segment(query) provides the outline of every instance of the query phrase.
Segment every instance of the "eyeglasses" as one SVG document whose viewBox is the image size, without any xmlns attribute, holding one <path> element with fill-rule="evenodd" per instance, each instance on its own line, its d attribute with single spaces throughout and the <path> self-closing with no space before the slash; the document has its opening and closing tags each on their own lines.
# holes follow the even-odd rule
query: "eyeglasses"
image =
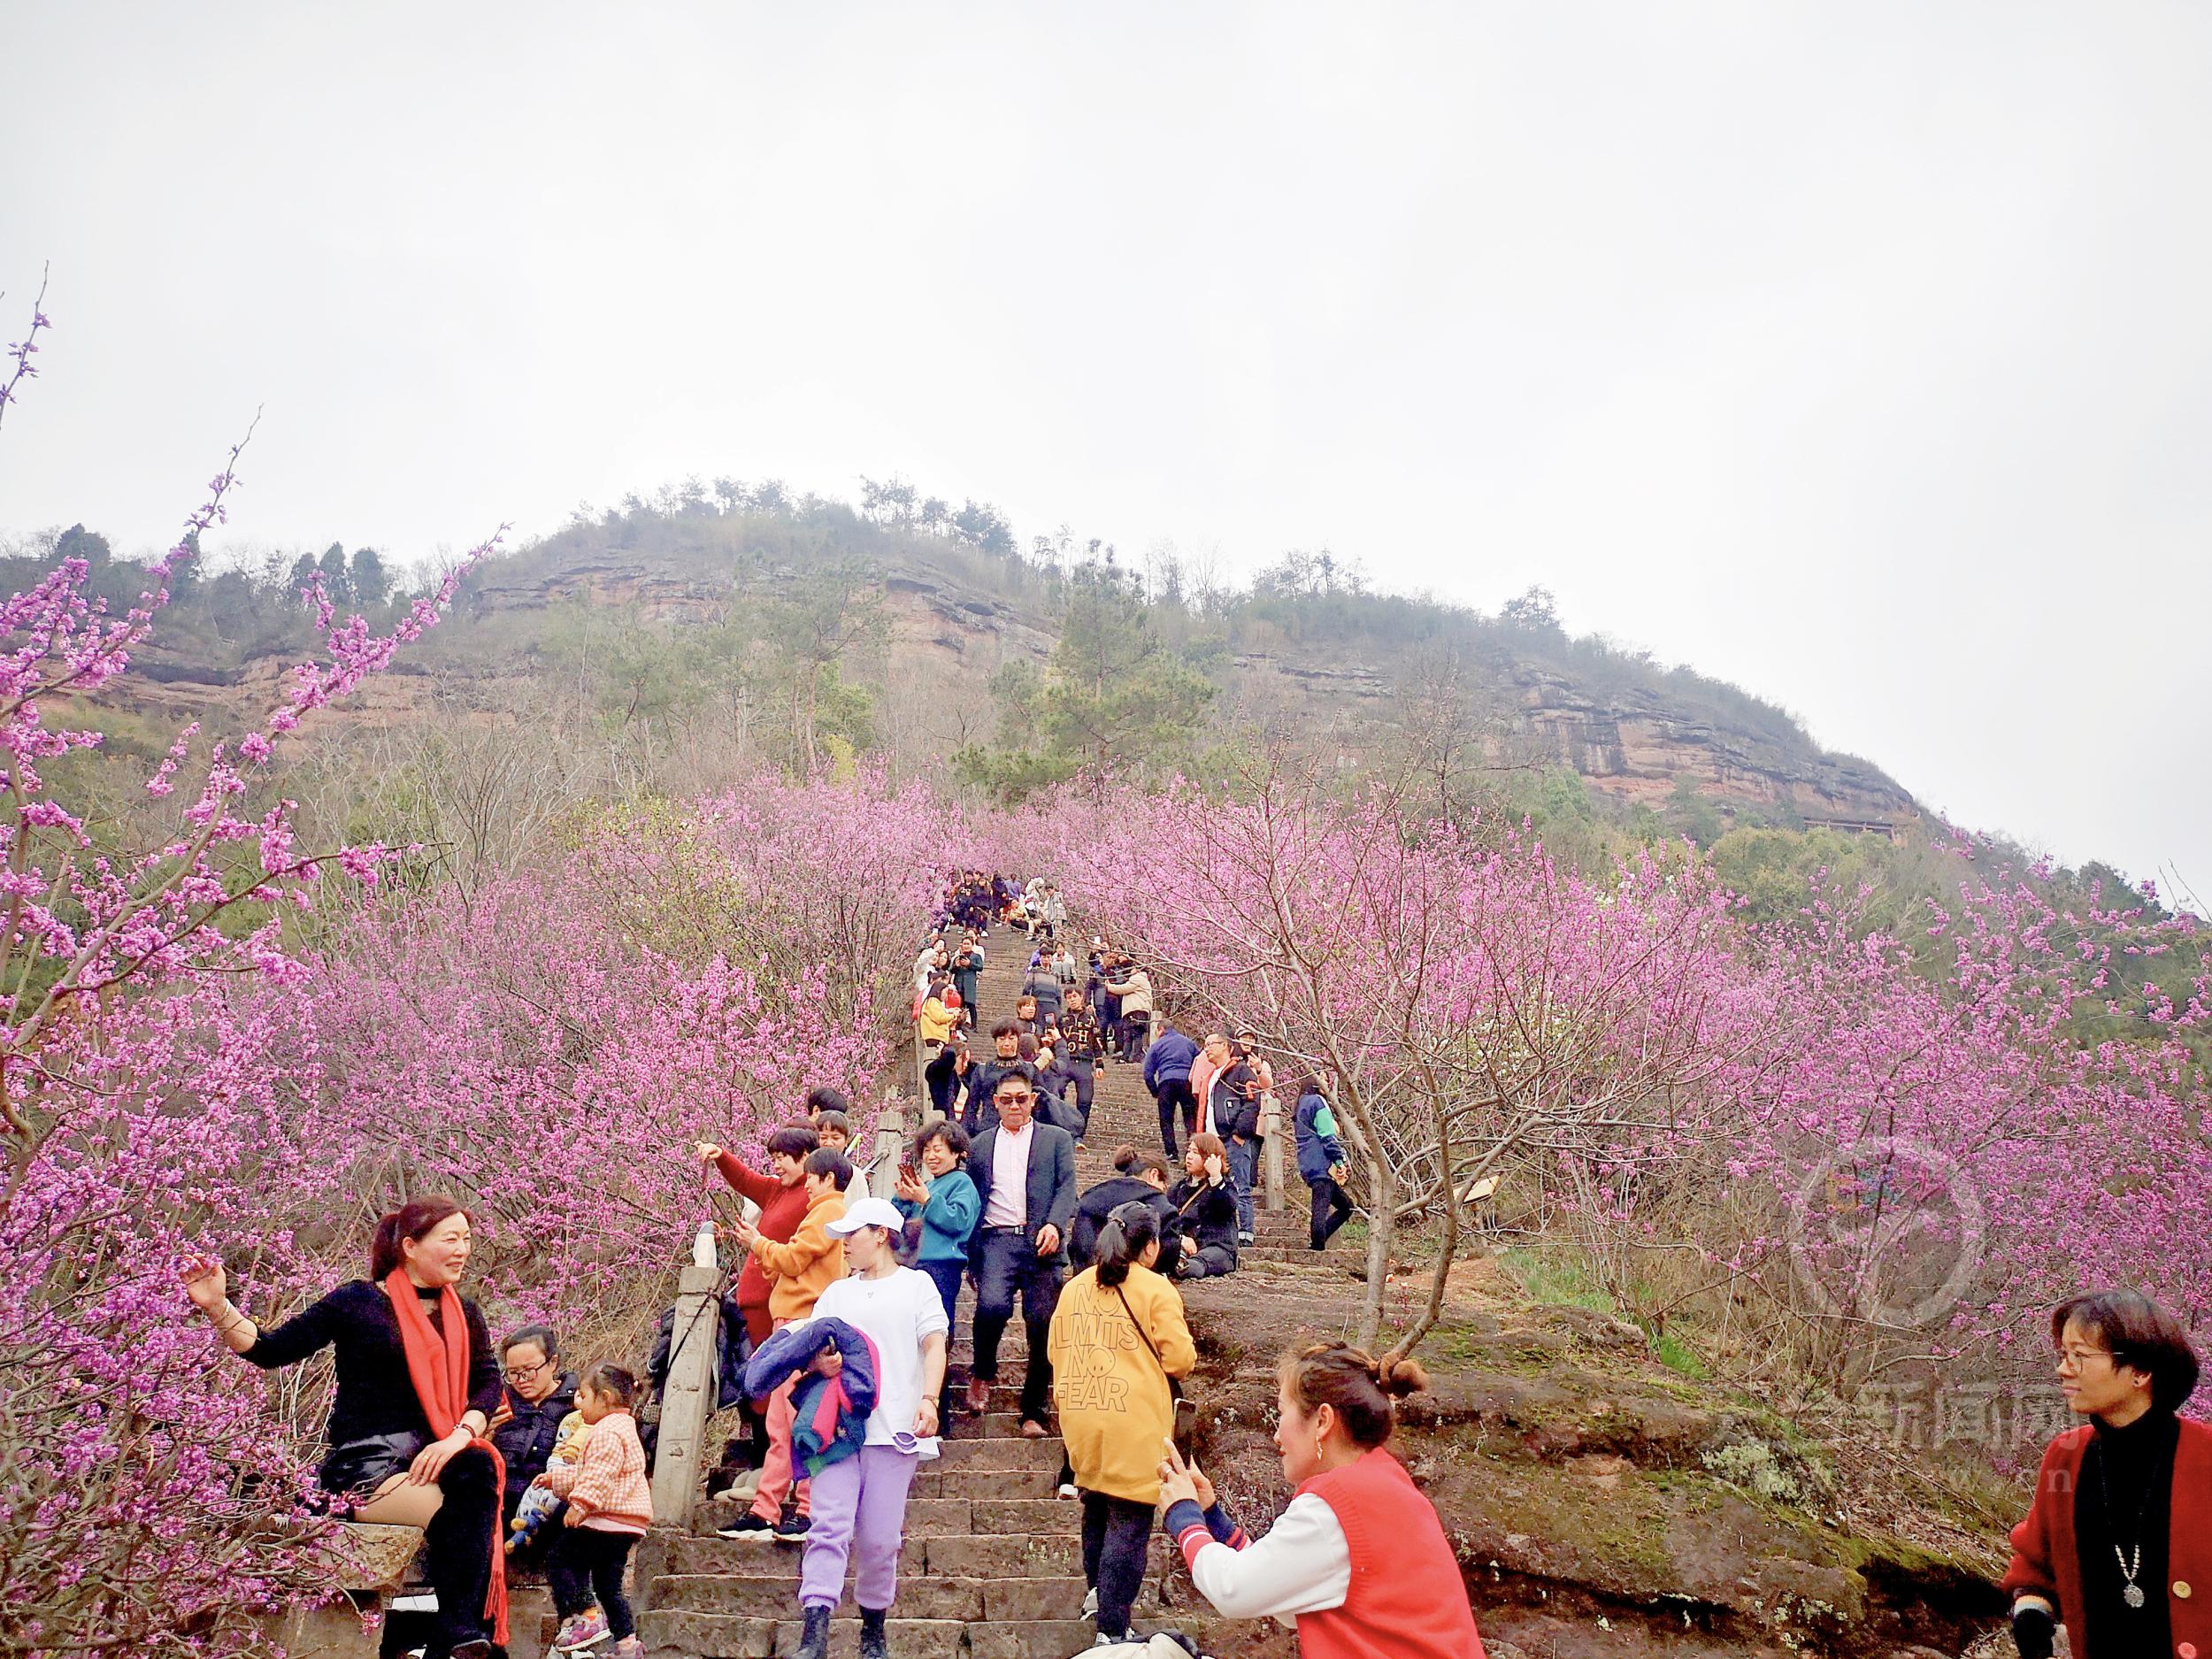
<svg viewBox="0 0 2212 1659">
<path fill-rule="evenodd" d="M 2087 1366 L 2093 1362 L 2099 1359 L 2113 1362 L 2114 1369 L 2118 1369 L 2116 1357 L 2109 1349 L 2065 1346 L 2061 1348 L 2059 1356 L 2062 1363 L 2071 1363 L 2078 1370 Z"/>
<path fill-rule="evenodd" d="M 548 1357 L 535 1363 L 521 1367 L 507 1366 L 503 1374 L 508 1381 L 517 1383 L 524 1382 L 536 1373 L 546 1369 L 553 1363 L 551 1357 Z"/>
<path fill-rule="evenodd" d="M 1000 1094 L 996 1098 L 1002 1104 L 1011 1104 L 1032 1103 L 1035 1098 L 1033 1094 L 1027 1093 Z"/>
</svg>

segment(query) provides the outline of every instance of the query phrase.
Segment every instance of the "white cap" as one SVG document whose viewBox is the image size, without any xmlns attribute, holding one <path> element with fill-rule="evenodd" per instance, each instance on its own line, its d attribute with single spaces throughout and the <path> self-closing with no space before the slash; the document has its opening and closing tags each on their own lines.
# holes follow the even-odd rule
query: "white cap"
<svg viewBox="0 0 2212 1659">
<path fill-rule="evenodd" d="M 872 1196 L 849 1202 L 842 1217 L 826 1224 L 826 1231 L 841 1237 L 847 1236 L 864 1227 L 874 1226 L 898 1232 L 904 1228 L 904 1217 L 889 1201 Z"/>
</svg>

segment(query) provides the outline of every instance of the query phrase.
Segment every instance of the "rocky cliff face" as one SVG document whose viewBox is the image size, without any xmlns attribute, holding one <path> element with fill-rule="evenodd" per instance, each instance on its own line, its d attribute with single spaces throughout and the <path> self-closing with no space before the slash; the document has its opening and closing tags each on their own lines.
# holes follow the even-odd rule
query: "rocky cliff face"
<svg viewBox="0 0 2212 1659">
<path fill-rule="evenodd" d="M 1674 704 L 1660 692 L 1639 687 L 1601 693 L 1538 662 L 1498 655 L 1479 664 L 1479 694 L 1486 705 L 1494 764 L 1571 768 L 1607 795 L 1657 807 L 1683 782 L 1725 804 L 1740 803 L 1853 828 L 1900 828 L 1918 816 L 1911 795 L 1870 764 Z M 983 682 L 1005 660 L 1047 661 L 1055 641 L 1049 622 L 1000 599 L 960 592 L 926 567 L 895 569 L 886 580 L 894 621 L 894 682 L 971 683 L 966 695 L 979 707 Z M 1229 702 L 1249 713 L 1286 716 L 1298 730 L 1331 734 L 1348 764 L 1367 753 L 1391 726 L 1409 664 L 1404 660 L 1303 649 L 1240 651 L 1227 665 Z"/>
<path fill-rule="evenodd" d="M 1634 689 L 1600 701 L 1562 676 L 1524 664 L 1514 681 L 1523 728 L 1539 751 L 1578 772 L 1599 788 L 1656 806 L 1685 779 L 1701 794 L 1789 809 L 1809 820 L 1901 825 L 1918 813 L 1911 796 L 1885 775 L 1862 761 L 1787 745 L 1744 728 L 1686 715 L 1650 692 Z"/>
<path fill-rule="evenodd" d="M 1778 722 L 1740 718 L 1648 685 L 1594 686 L 1551 664 L 1492 647 L 1471 654 L 1468 681 L 1492 765 L 1572 769 L 1596 791 L 1657 807 L 1684 781 L 1731 813 L 1740 807 L 1860 829 L 1895 830 L 1918 815 L 1910 795 L 1867 763 L 1823 753 Z M 579 600 L 672 626 L 727 621 L 752 603 L 721 564 L 697 549 L 662 552 L 602 548 L 556 556 L 545 549 L 489 566 L 477 579 L 462 612 L 364 691 L 341 718 L 373 726 L 448 716 L 494 720 L 528 708 L 535 647 L 554 612 Z M 989 679 L 1007 662 L 1047 663 L 1057 634 L 1043 608 L 980 589 L 931 561 L 923 549 L 883 557 L 881 578 L 888 638 L 879 661 L 852 665 L 860 678 L 881 680 L 879 728 L 901 763 L 911 764 L 993 734 Z M 1340 766 L 1353 767 L 1387 741 L 1415 672 L 1410 652 L 1386 645 L 1272 645 L 1248 641 L 1214 664 L 1229 716 L 1279 725 L 1335 749 Z M 264 705 L 288 659 L 269 654 L 221 664 L 159 648 L 144 654 L 130 696 L 150 711 L 191 716 L 234 702 L 242 710 Z M 800 572 L 790 565 L 765 572 L 771 585 L 790 582 Z"/>
</svg>

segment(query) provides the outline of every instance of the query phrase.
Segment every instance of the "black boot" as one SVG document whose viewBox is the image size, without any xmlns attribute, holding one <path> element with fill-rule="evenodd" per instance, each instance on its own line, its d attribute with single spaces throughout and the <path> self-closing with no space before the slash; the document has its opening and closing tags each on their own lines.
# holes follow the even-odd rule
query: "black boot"
<svg viewBox="0 0 2212 1659">
<path fill-rule="evenodd" d="M 887 1609 L 860 1609 L 861 1628 L 859 1652 L 860 1659 L 889 1659 L 886 1625 Z"/>
<path fill-rule="evenodd" d="M 827 1659 L 831 1609 L 816 1606 L 804 1608 L 804 1622 L 803 1638 L 796 1659 Z"/>
</svg>

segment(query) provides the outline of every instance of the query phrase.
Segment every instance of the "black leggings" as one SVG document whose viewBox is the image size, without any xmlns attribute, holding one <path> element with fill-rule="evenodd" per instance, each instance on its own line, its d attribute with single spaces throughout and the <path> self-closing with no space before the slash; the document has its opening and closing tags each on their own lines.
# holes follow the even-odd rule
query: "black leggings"
<svg viewBox="0 0 2212 1659">
<path fill-rule="evenodd" d="M 1163 1080 L 1156 1094 L 1164 1149 L 1171 1160 L 1178 1156 L 1175 1134 L 1175 1122 L 1179 1109 L 1187 1125 L 1187 1133 L 1194 1135 L 1197 1133 L 1198 1108 L 1187 1079 Z"/>
<path fill-rule="evenodd" d="M 631 1606 L 623 1593 L 624 1575 L 637 1536 L 579 1526 L 564 1526 L 549 1555 L 546 1571 L 558 1616 L 565 1620 L 585 1611 L 595 1598 L 605 1614 L 611 1633 L 618 1640 L 631 1636 L 635 1629 Z"/>
<path fill-rule="evenodd" d="M 433 1653 L 491 1634 L 483 1616 L 489 1590 L 493 1551 L 503 1548 L 498 1534 L 503 1494 L 488 1452 L 473 1445 L 451 1457 L 436 1481 L 442 1495 L 440 1506 L 425 1527 L 426 1574 L 437 1594 L 436 1636 L 427 1646 Z"/>
<path fill-rule="evenodd" d="M 1087 1583 L 1098 1593 L 1097 1629 L 1100 1634 L 1119 1638 L 1128 1634 L 1130 1610 L 1142 1586 L 1155 1514 L 1153 1506 L 1085 1489 L 1081 1494 L 1083 1565 Z"/>
<path fill-rule="evenodd" d="M 1348 1220 L 1354 1210 L 1353 1203 L 1341 1187 L 1333 1177 L 1325 1175 L 1317 1179 L 1310 1179 L 1311 1203 L 1310 1221 L 1310 1248 L 1322 1250 L 1331 1237 Z"/>
</svg>

